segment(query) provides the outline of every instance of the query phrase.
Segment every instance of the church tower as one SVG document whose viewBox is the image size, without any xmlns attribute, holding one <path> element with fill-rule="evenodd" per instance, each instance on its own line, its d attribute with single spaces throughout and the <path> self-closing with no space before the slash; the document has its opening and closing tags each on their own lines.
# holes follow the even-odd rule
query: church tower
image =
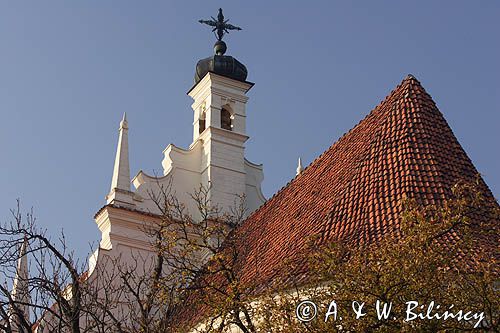
<svg viewBox="0 0 500 333">
<path fill-rule="evenodd" d="M 220 8 L 218 18 L 200 22 L 212 26 L 217 37 L 213 55 L 198 62 L 196 66 L 194 85 L 187 93 L 192 98 L 193 122 L 192 126 L 193 140 L 188 149 L 182 149 L 171 143 L 164 149 L 162 163 L 163 175 L 149 175 L 141 170 L 132 180 L 133 185 L 131 189 L 128 138 L 129 124 L 125 115 L 120 123 L 118 143 L 110 191 L 106 198 L 106 205 L 95 216 L 96 222 L 102 233 L 101 248 L 109 250 L 116 247 L 139 248 L 147 251 L 149 245 L 144 241 L 141 229 L 145 218 L 143 213 L 152 218 L 160 212 L 151 195 L 162 189 L 168 189 L 193 217 L 197 218 L 198 208 L 191 196 L 200 186 L 209 189 L 208 193 L 210 205 L 219 207 L 223 212 L 230 212 L 240 197 L 245 197 L 246 215 L 254 211 L 266 201 L 260 189 L 263 178 L 263 168 L 261 164 L 255 164 L 245 159 L 245 144 L 249 138 L 246 128 L 248 92 L 254 84 L 246 80 L 248 73 L 246 67 L 232 56 L 226 55 L 227 47 L 222 39 L 226 31 L 242 29 L 227 23 Z"/>
<path fill-rule="evenodd" d="M 135 197 L 143 201 L 138 206 L 144 209 L 154 209 L 148 202 L 148 193 L 152 192 L 151 183 L 169 184 L 178 199 L 186 205 L 191 213 L 195 215 L 196 208 L 191 201 L 190 195 L 201 186 L 209 188 L 209 197 L 211 205 L 220 207 L 228 212 L 239 196 L 244 196 L 248 214 L 258 208 L 265 200 L 260 188 L 263 177 L 262 165 L 251 163 L 245 157 L 245 144 L 249 137 L 246 131 L 246 105 L 248 100 L 247 93 L 254 84 L 246 80 L 248 72 L 243 64 L 231 56 L 226 55 L 227 47 L 222 38 L 225 31 L 242 29 L 227 23 L 220 8 L 217 18 L 209 21 L 200 20 L 200 22 L 214 27 L 217 37 L 214 47 L 214 55 L 199 61 L 196 66 L 194 86 L 187 93 L 193 100 L 193 141 L 187 151 L 171 144 L 164 150 L 163 169 L 163 177 L 152 177 L 140 171 L 133 181 L 137 190 Z"/>
<path fill-rule="evenodd" d="M 197 68 L 204 67 L 207 62 L 210 68 L 189 92 L 189 96 L 194 100 L 192 106 L 194 113 L 192 148 L 199 143 L 203 152 L 200 162 L 200 180 L 202 184 L 210 185 L 210 197 L 211 201 L 226 207 L 231 205 L 235 199 L 235 195 L 246 195 L 246 200 L 253 208 L 257 205 L 255 193 L 247 193 L 247 175 L 260 169 L 244 159 L 245 142 L 249 139 L 246 133 L 246 103 L 248 99 L 246 93 L 252 87 L 251 83 L 238 80 L 232 77 L 219 74 L 217 66 L 223 68 L 231 62 L 238 63 L 231 57 L 216 54 L 212 57 L 199 62 Z M 166 159 L 163 164 L 168 168 L 170 160 Z"/>
<path fill-rule="evenodd" d="M 195 84 L 187 94 L 194 100 L 192 106 L 194 118 L 193 125 L 193 141 L 191 148 L 200 143 L 203 153 L 200 162 L 201 184 L 210 185 L 210 197 L 211 201 L 224 207 L 229 207 L 234 203 L 235 195 L 244 195 L 248 206 L 252 211 L 262 204 L 264 199 L 260 191 L 260 183 L 263 177 L 261 166 L 250 163 L 244 156 L 245 144 L 248 138 L 246 131 L 246 104 L 248 100 L 246 94 L 252 87 L 254 83 L 246 82 L 247 70 L 245 66 L 234 58 L 225 54 L 227 47 L 220 34 L 218 39 L 214 46 L 214 55 L 201 60 L 197 63 L 195 77 Z M 224 17 L 219 9 L 218 21 L 199 21 L 210 25 L 219 24 L 224 29 L 230 28 L 240 29 L 224 22 Z M 168 169 L 169 163 L 168 158 L 163 165 Z"/>
</svg>

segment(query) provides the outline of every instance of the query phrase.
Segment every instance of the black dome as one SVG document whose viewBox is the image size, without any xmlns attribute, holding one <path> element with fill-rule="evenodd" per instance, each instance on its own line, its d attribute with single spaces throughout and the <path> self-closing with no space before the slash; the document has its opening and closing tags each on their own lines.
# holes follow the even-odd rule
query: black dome
<svg viewBox="0 0 500 333">
<path fill-rule="evenodd" d="M 245 81 L 248 74 L 246 67 L 240 62 L 231 56 L 223 55 L 227 49 L 226 44 L 222 41 L 217 41 L 214 46 L 215 55 L 201 60 L 196 64 L 195 83 L 196 85 L 208 72 L 212 72 L 224 76 L 241 81 Z"/>
<path fill-rule="evenodd" d="M 203 59 L 198 62 L 196 66 L 195 83 L 197 83 L 209 72 L 211 72 L 234 79 L 241 81 L 245 81 L 248 73 L 246 67 L 240 62 L 231 56 L 219 55 L 213 55 L 213 56 Z"/>
</svg>

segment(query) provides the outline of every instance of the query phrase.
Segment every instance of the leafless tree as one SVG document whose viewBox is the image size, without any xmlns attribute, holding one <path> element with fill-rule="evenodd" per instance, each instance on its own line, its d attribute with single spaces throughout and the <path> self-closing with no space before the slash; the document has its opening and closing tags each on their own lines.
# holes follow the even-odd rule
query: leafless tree
<svg viewBox="0 0 500 333">
<path fill-rule="evenodd" d="M 234 228 L 242 222 L 246 212 L 244 197 L 236 197 L 234 206 L 227 211 L 210 201 L 210 188 L 201 186 L 190 196 L 197 209 L 193 217 L 170 190 L 170 186 L 158 186 L 158 190 L 149 194 L 157 209 L 156 222 L 143 225 L 144 236 L 150 240 L 151 249 L 145 257 L 141 252 L 132 253 L 124 260 L 120 257 L 107 256 L 104 249 L 98 263 L 89 275 L 87 261 L 80 262 L 69 249 L 63 233 L 56 239 L 51 238 L 46 231 L 38 227 L 32 212 L 22 216 L 19 204 L 12 212 L 13 221 L 0 225 L 0 276 L 3 281 L 0 290 L 0 328 L 7 332 L 35 332 L 68 332 L 75 333 L 116 331 L 121 333 L 138 332 L 150 333 L 178 331 L 176 316 L 180 305 L 186 303 L 193 293 L 199 294 L 202 305 L 212 308 L 215 319 L 209 326 L 213 329 L 222 329 L 230 325 L 236 325 L 244 332 L 255 332 L 254 321 L 245 300 L 252 288 L 248 285 L 241 285 L 235 267 L 245 250 L 233 246 L 230 235 Z M 23 242 L 27 243 L 27 253 L 30 259 L 30 272 L 26 282 L 31 298 L 27 303 L 12 298 L 7 282 L 14 279 L 19 258 L 19 249 Z M 25 316 L 23 310 L 26 306 L 30 314 Z"/>
<path fill-rule="evenodd" d="M 102 256 L 102 260 L 89 277 L 87 262 L 80 263 L 69 250 L 63 232 L 56 241 L 47 235 L 47 231 L 39 228 L 31 211 L 23 217 L 18 201 L 17 209 L 12 210 L 12 221 L 0 225 L 0 276 L 2 280 L 0 284 L 0 330 L 7 332 L 32 332 L 37 328 L 37 332 L 108 332 L 110 328 L 119 332 L 161 332 L 162 323 L 168 316 L 164 310 L 169 308 L 164 302 L 160 303 L 155 291 L 162 276 L 163 266 L 163 258 L 157 254 L 152 260 L 147 260 L 139 255 L 133 255 L 126 265 L 118 258 Z M 29 301 L 12 297 L 8 283 L 15 279 L 17 271 L 16 265 L 20 258 L 20 247 L 26 242 L 26 254 L 30 259 L 30 272 L 23 283 L 29 291 L 30 297 Z M 156 227 L 147 227 L 147 236 L 158 237 L 162 235 Z M 29 313 L 26 317 L 24 309 L 28 309 Z"/>
<path fill-rule="evenodd" d="M 32 212 L 27 213 L 23 218 L 18 200 L 17 208 L 12 211 L 12 221 L 0 225 L 0 263 L 2 268 L 0 274 L 3 284 L 0 293 L 2 307 L 1 311 L 4 328 L 7 332 L 16 330 L 9 322 L 13 322 L 13 315 L 16 323 L 17 330 L 32 331 L 34 322 L 43 321 L 43 316 L 49 316 L 56 327 L 75 333 L 81 332 L 80 323 L 83 302 L 82 293 L 84 278 L 84 267 L 75 257 L 73 252 L 69 252 L 63 232 L 55 242 L 48 236 L 46 231 L 38 228 Z M 19 249 L 26 241 L 26 254 L 30 257 L 32 274 L 26 277 L 23 283 L 29 291 L 30 301 L 13 299 L 7 287 L 7 282 L 14 279 L 16 272 L 16 264 L 20 257 Z M 29 313 L 28 317 L 24 316 L 21 309 L 27 308 Z"/>
</svg>

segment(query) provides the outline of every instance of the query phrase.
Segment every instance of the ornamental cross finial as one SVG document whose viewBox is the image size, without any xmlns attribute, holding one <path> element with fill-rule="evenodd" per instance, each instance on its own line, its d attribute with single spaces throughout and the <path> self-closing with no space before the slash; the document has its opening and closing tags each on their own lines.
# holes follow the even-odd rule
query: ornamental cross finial
<svg viewBox="0 0 500 333">
<path fill-rule="evenodd" d="M 212 30 L 216 35 L 218 41 L 222 41 L 222 39 L 225 33 L 229 33 L 229 30 L 242 30 L 241 28 L 228 23 L 229 20 L 224 20 L 224 16 L 220 7 L 219 10 L 216 20 L 214 17 L 211 17 L 212 20 L 199 20 L 200 23 L 208 25 L 214 27 Z"/>
</svg>

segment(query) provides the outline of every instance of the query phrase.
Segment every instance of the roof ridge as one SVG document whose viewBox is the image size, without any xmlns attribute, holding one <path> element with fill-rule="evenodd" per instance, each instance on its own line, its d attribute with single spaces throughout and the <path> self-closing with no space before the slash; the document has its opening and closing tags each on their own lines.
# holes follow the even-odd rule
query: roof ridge
<svg viewBox="0 0 500 333">
<path fill-rule="evenodd" d="M 420 84 L 420 83 L 412 74 L 408 74 L 387 96 L 381 101 L 363 118 L 356 124 L 347 131 L 345 132 L 325 150 L 306 166 L 305 165 L 304 169 L 300 174 L 293 177 L 258 208 L 247 217 L 247 220 L 259 210 L 265 207 L 272 200 L 278 195 L 282 192 L 298 178 L 306 172 L 314 164 L 319 160 L 329 151 L 355 129 L 368 118 L 372 115 L 372 113 L 378 109 L 392 97 L 396 91 L 403 87 L 404 84 L 408 82 L 408 83 L 414 80 Z"/>
</svg>

